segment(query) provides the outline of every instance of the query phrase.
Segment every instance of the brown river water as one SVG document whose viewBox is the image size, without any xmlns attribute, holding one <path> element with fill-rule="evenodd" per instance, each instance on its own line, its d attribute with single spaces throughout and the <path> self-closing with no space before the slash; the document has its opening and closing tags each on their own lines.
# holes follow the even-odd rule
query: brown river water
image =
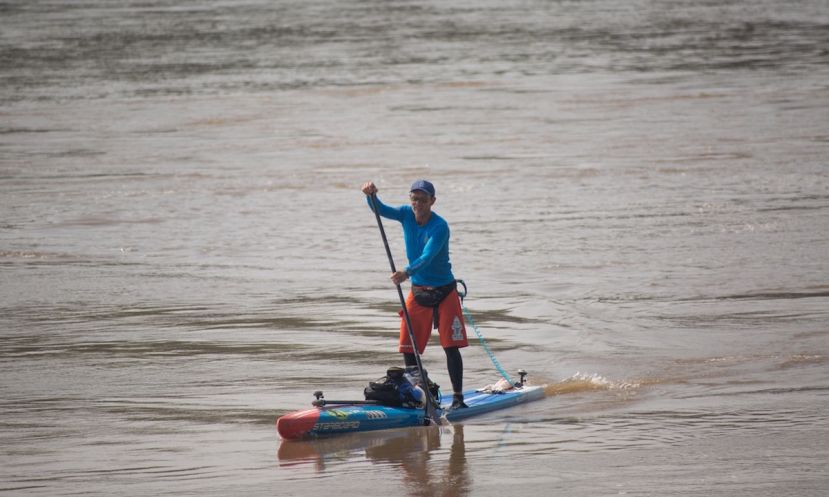
<svg viewBox="0 0 829 497">
<path fill-rule="evenodd" d="M 353 495 L 474 496 L 824 496 L 829 490 L 829 6 L 825 1 L 400 1 L 12 1 L 0 6 L 0 495 L 261 496 Z M 500 363 L 512 373 L 523 367 L 549 394 L 539 401 L 447 426 L 360 434 L 302 442 L 281 442 L 273 427 L 278 415 L 309 406 L 315 389 L 332 396 L 360 398 L 363 386 L 400 361 L 396 349 L 398 301 L 377 227 L 358 187 L 373 179 L 386 203 L 405 203 L 410 182 L 422 176 L 436 183 L 438 212 L 451 223 L 453 270 L 470 285 L 467 306 Z M 499 377 L 482 346 L 465 348 L 466 386 L 491 384 Z M 433 342 L 423 360 L 439 384 L 449 385 L 441 349 Z M 398 265 L 405 262 L 400 230 L 386 224 Z"/>
</svg>

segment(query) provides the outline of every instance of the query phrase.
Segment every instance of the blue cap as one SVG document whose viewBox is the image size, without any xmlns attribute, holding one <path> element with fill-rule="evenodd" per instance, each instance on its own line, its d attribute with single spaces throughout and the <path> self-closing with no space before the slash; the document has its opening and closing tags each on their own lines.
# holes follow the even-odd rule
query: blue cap
<svg viewBox="0 0 829 497">
<path fill-rule="evenodd" d="M 413 192 L 419 190 L 427 193 L 434 198 L 435 194 L 435 189 L 432 183 L 423 179 L 419 179 L 411 185 L 410 192 Z"/>
</svg>

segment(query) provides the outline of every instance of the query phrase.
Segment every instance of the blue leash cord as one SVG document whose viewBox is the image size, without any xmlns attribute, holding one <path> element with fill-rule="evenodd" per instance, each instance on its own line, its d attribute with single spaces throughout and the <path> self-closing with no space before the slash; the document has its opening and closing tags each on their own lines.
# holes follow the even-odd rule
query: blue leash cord
<svg viewBox="0 0 829 497">
<path fill-rule="evenodd" d="M 464 299 L 468 292 L 466 284 L 463 280 L 455 280 L 463 286 L 463 293 L 459 293 L 461 300 L 462 309 L 464 316 L 473 329 L 479 340 L 483 348 L 491 360 L 493 364 L 502 377 L 511 385 L 515 385 L 515 383 L 501 365 L 489 347 L 488 344 L 480 332 L 471 315 L 464 304 Z"/>
</svg>

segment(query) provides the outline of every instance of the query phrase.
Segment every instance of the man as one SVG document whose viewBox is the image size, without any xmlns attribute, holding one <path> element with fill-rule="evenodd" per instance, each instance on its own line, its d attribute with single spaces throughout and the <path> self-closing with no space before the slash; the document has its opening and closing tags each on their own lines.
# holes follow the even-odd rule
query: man
<svg viewBox="0 0 829 497">
<path fill-rule="evenodd" d="M 386 218 L 396 220 L 402 223 L 407 256 L 409 263 L 404 269 L 394 272 L 390 278 L 395 285 L 399 285 L 411 277 L 412 289 L 406 300 L 406 306 L 410 317 L 418 352 L 422 354 L 427 344 L 433 325 L 438 329 L 441 343 L 447 358 L 447 367 L 453 390 L 453 409 L 466 407 L 462 393 L 463 363 L 459 349 L 468 345 L 459 296 L 455 287 L 455 280 L 449 259 L 449 244 L 450 232 L 447 222 L 431 210 L 436 200 L 434 186 L 427 180 L 417 180 L 411 186 L 409 196 L 410 204 L 397 207 L 388 206 L 377 200 L 379 214 Z M 406 366 L 416 366 L 416 359 L 408 335 L 405 320 L 401 320 L 399 350 L 403 355 Z M 374 183 L 368 182 L 362 186 L 363 193 L 368 196 L 376 194 L 378 190 Z M 366 197 L 371 208 L 371 199 Z"/>
</svg>

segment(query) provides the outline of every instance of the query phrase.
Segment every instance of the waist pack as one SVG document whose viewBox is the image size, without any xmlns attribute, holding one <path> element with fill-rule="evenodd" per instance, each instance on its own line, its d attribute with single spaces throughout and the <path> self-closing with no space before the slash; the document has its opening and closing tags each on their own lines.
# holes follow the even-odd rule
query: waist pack
<svg viewBox="0 0 829 497">
<path fill-rule="evenodd" d="M 456 282 L 453 281 L 449 284 L 437 287 L 432 287 L 412 285 L 412 291 L 414 299 L 419 305 L 426 307 L 436 307 L 456 288 Z"/>
</svg>

